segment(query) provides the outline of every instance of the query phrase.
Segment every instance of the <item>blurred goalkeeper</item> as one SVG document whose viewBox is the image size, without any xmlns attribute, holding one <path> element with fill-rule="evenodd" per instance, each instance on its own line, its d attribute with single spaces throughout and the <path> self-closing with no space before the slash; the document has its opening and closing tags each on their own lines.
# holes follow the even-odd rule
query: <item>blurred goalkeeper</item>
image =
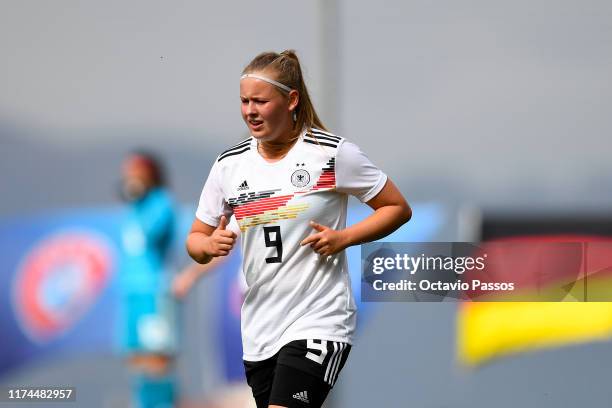
<svg viewBox="0 0 612 408">
<path fill-rule="evenodd" d="M 121 303 L 120 334 L 121 350 L 133 375 L 132 382 L 133 405 L 139 408 L 169 408 L 175 406 L 176 394 L 172 368 L 176 347 L 176 330 L 174 326 L 174 309 L 169 288 L 170 276 L 167 265 L 175 228 L 175 212 L 173 200 L 166 188 L 166 181 L 161 162 L 152 153 L 137 151 L 128 155 L 123 162 L 122 171 L 121 196 L 128 205 L 128 210 L 122 226 L 122 265 L 120 273 Z"/>
</svg>

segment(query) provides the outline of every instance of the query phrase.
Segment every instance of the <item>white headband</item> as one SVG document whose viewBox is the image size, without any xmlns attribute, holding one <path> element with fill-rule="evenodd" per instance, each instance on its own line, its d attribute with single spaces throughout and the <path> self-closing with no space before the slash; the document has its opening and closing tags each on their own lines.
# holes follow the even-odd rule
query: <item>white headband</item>
<svg viewBox="0 0 612 408">
<path fill-rule="evenodd" d="M 269 78 L 254 74 L 245 74 L 241 76 L 241 80 L 245 78 L 253 78 L 261 80 L 276 86 L 288 93 L 292 90 L 291 88 L 279 82 Z"/>
</svg>

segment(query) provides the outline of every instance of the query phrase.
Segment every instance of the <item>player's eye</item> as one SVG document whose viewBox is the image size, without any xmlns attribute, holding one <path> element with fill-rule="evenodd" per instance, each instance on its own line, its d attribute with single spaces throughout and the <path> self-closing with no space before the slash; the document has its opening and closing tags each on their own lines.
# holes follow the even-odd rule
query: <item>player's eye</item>
<svg viewBox="0 0 612 408">
<path fill-rule="evenodd" d="M 248 99 L 244 98 L 239 98 L 241 99 L 241 103 L 244 104 L 248 103 Z"/>
</svg>

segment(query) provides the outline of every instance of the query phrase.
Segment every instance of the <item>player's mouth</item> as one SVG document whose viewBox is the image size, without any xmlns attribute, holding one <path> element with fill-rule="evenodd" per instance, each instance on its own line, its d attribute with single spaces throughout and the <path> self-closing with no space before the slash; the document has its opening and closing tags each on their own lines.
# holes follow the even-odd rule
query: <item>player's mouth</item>
<svg viewBox="0 0 612 408">
<path fill-rule="evenodd" d="M 261 130 L 263 126 L 263 121 L 259 120 L 249 119 L 248 122 L 251 129 L 257 131 L 257 130 Z"/>
</svg>

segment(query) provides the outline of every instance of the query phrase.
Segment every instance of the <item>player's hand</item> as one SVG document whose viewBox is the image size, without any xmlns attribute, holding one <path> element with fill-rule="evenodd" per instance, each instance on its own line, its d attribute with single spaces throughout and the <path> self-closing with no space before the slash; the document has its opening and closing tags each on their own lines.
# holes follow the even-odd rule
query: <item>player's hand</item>
<svg viewBox="0 0 612 408">
<path fill-rule="evenodd" d="M 196 280 L 194 274 L 188 270 L 182 272 L 175 277 L 172 281 L 171 289 L 174 296 L 179 299 L 183 299 L 187 295 L 194 284 Z"/>
<path fill-rule="evenodd" d="M 347 244 L 346 243 L 345 235 L 342 230 L 338 231 L 322 225 L 311 220 L 310 224 L 317 232 L 304 239 L 300 244 L 302 246 L 310 244 L 315 252 L 321 255 L 326 256 L 335 254 L 346 248 Z"/>
<path fill-rule="evenodd" d="M 204 251 L 206 254 L 215 257 L 228 255 L 232 248 L 236 240 L 237 236 L 233 231 L 226 229 L 228 221 L 226 217 L 222 216 L 218 226 L 206 240 Z"/>
</svg>

